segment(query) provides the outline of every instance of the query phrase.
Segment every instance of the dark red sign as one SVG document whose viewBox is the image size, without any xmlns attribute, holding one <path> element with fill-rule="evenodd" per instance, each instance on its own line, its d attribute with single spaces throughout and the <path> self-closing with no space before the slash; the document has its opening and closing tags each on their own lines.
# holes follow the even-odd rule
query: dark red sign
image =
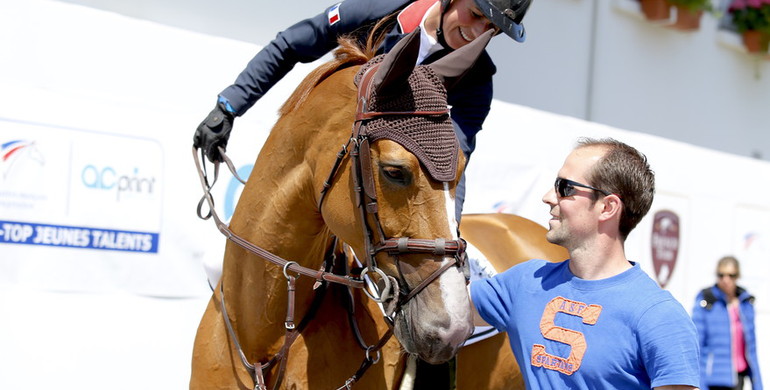
<svg viewBox="0 0 770 390">
<path fill-rule="evenodd" d="M 653 265 L 657 281 L 661 287 L 665 287 L 671 278 L 676 264 L 680 242 L 680 224 L 678 215 L 671 211 L 667 210 L 662 210 L 655 213 L 653 223 L 651 242 L 652 257 Z"/>
</svg>

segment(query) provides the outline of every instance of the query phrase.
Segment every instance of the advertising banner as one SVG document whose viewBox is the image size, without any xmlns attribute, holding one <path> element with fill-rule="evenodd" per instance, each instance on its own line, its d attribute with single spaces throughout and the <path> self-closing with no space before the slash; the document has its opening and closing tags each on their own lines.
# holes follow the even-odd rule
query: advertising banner
<svg viewBox="0 0 770 390">
<path fill-rule="evenodd" d="M 4 216 L 0 223 L 0 243 L 55 246 L 88 250 L 107 250 L 144 253 L 158 253 L 163 193 L 162 149 L 157 141 L 106 133 L 99 133 L 31 125 L 17 122 L 0 121 L 1 146 L 3 174 L 0 195 L 0 210 Z M 141 159 L 136 158 L 137 153 L 142 155 Z"/>
</svg>

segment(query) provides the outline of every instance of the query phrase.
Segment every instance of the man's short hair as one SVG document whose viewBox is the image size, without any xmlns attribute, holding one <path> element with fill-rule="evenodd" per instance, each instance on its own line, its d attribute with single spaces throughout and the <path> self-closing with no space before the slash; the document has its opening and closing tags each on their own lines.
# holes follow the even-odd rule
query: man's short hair
<svg viewBox="0 0 770 390">
<path fill-rule="evenodd" d="M 586 175 L 591 185 L 619 196 L 624 204 L 619 224 L 619 233 L 624 240 L 648 212 L 652 204 L 655 192 L 655 174 L 651 169 L 645 155 L 629 145 L 611 138 L 594 139 L 590 138 L 581 138 L 578 142 L 578 148 L 595 146 L 604 148 L 608 151 L 593 167 L 593 169 Z"/>
</svg>

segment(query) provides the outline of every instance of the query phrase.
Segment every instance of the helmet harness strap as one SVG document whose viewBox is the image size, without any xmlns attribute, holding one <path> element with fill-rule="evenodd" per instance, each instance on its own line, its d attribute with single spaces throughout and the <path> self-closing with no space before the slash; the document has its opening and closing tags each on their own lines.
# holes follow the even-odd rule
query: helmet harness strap
<svg viewBox="0 0 770 390">
<path fill-rule="evenodd" d="M 439 27 L 437 28 L 436 33 L 437 40 L 441 45 L 444 49 L 453 50 L 446 41 L 443 30 L 443 24 L 444 18 L 449 9 L 450 4 L 452 0 L 441 0 L 441 14 L 439 23 Z"/>
</svg>

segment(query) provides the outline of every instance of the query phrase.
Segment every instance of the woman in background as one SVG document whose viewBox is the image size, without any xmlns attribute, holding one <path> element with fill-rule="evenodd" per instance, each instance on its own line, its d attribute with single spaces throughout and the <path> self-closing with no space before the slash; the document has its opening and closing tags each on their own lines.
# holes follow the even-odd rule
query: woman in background
<svg viewBox="0 0 770 390">
<path fill-rule="evenodd" d="M 754 317 L 754 297 L 743 288 L 737 285 L 737 280 L 740 276 L 740 266 L 736 257 L 726 256 L 718 261 L 716 269 L 717 284 L 702 290 L 698 293 L 692 315 L 699 337 L 701 357 L 701 389 L 717 390 L 721 389 L 742 390 L 745 378 L 750 377 L 753 390 L 762 390 L 762 385 L 757 356 Z"/>
</svg>

